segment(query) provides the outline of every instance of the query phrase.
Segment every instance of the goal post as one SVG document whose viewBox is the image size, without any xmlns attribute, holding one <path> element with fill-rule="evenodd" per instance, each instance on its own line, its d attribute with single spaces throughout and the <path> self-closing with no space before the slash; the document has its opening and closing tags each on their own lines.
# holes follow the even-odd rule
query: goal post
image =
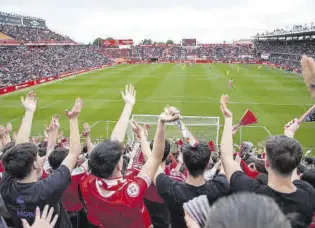
<svg viewBox="0 0 315 228">
<path fill-rule="evenodd" d="M 205 141 L 207 142 L 211 140 L 218 146 L 219 133 L 220 125 L 219 121 L 220 121 L 219 117 L 195 116 L 183 116 L 182 121 L 190 132 L 194 135 L 197 140 Z M 153 140 L 155 134 L 157 121 L 159 116 L 157 115 L 133 115 L 131 120 L 135 120 L 138 124 L 142 125 L 146 124 L 150 126 L 148 133 L 148 140 Z M 176 139 L 182 138 L 180 130 L 172 123 L 166 123 L 166 138 L 171 139 L 175 138 Z M 131 127 L 129 126 L 127 134 L 127 139 L 128 143 L 134 142 L 135 136 L 132 131 Z"/>
</svg>

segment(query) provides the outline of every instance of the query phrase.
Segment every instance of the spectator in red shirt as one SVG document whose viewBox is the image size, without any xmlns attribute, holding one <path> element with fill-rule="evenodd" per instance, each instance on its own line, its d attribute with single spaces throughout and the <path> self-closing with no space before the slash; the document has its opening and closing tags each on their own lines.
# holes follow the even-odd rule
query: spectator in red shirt
<svg viewBox="0 0 315 228">
<path fill-rule="evenodd" d="M 122 114 L 114 129 L 110 140 L 107 140 L 94 148 L 89 159 L 88 163 L 91 174 L 86 176 L 81 182 L 80 187 L 84 201 L 88 210 L 88 219 L 94 225 L 109 228 L 116 227 L 146 228 L 151 226 L 150 216 L 144 205 L 143 196 L 150 185 L 157 169 L 162 160 L 165 143 L 164 128 L 165 122 L 171 122 L 179 118 L 179 113 L 175 108 L 171 107 L 165 110 L 160 116 L 158 121 L 153 150 L 152 155 L 143 129 L 137 123 L 133 122 L 133 129 L 140 139 L 141 149 L 150 155 L 137 177 L 124 179 L 121 172 L 123 164 L 122 148 L 121 143 L 124 139 L 132 110 L 135 103 L 135 92 L 133 86 L 126 87 L 126 93 L 122 95 L 126 103 Z"/>
</svg>

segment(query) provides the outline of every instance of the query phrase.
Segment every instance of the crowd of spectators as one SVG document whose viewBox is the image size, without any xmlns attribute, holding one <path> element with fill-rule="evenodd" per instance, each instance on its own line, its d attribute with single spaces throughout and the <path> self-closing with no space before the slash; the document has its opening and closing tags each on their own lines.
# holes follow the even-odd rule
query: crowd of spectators
<svg viewBox="0 0 315 228">
<path fill-rule="evenodd" d="M 240 61 L 248 58 L 259 59 L 255 57 L 255 53 L 270 53 L 269 62 L 276 64 L 284 69 L 300 71 L 300 55 L 304 53 L 311 54 L 315 54 L 315 47 L 314 42 L 309 40 L 304 42 L 300 41 L 293 41 L 285 43 L 278 41 L 256 41 L 255 46 L 249 45 L 216 45 L 192 47 L 175 46 L 144 46 L 140 45 L 127 49 L 98 47 L 85 45 L 67 46 L 26 47 L 25 46 L 15 47 L 4 47 L 0 49 L 0 86 L 2 87 L 19 84 L 27 81 L 52 76 L 58 75 L 62 73 L 80 70 L 103 65 L 113 62 L 118 59 L 123 59 L 144 61 L 155 58 L 161 61 L 175 61 L 184 60 L 203 59 L 219 61 Z"/>
<path fill-rule="evenodd" d="M 83 99 L 77 98 L 71 111 L 65 112 L 70 124 L 70 137 L 60 134 L 59 116 L 53 116 L 50 124 L 44 131 L 45 139 L 30 137 L 31 130 L 37 103 L 37 95 L 32 91 L 24 98 L 20 99 L 26 111 L 18 132 L 12 134 L 12 125 L 0 126 L 0 139 L 1 159 L 0 166 L 1 178 L 0 191 L 2 200 L 0 203 L 1 227 L 9 226 L 18 228 L 27 227 L 37 228 L 126 227 L 136 228 L 141 227 L 181 228 L 246 227 L 291 228 L 314 227 L 315 203 L 315 178 L 314 159 L 310 157 L 303 157 L 303 149 L 294 136 L 301 124 L 296 118 L 285 125 L 283 135 L 269 137 L 261 150 L 253 152 L 251 143 L 246 143 L 236 152 L 233 147 L 233 135 L 237 129 L 233 128 L 233 114 L 228 105 L 228 96 L 222 94 L 219 107 L 223 115 L 224 125 L 219 150 L 211 148 L 209 143 L 196 140 L 183 123 L 178 108 L 167 106 L 158 117 L 154 141 L 148 142 L 148 134 L 145 128 L 130 120 L 133 108 L 136 103 L 136 91 L 132 85 L 128 85 L 122 95 L 125 105 L 110 138 L 96 145 L 91 141 L 91 130 L 87 122 L 83 126 L 83 136 L 86 140 L 81 145 L 78 121 L 83 105 Z M 315 61 L 305 55 L 301 61 L 306 85 L 313 99 L 315 99 Z M 165 136 L 167 122 L 175 124 L 186 139 L 177 141 L 173 148 Z M 124 145 L 124 140 L 129 124 L 137 138 L 132 144 Z"/>
<path fill-rule="evenodd" d="M 22 26 L 6 24 L 0 24 L 0 32 L 1 32 L 21 42 L 27 43 L 30 42 L 40 42 L 38 41 L 47 42 L 51 41 L 60 42 L 73 42 L 70 38 L 66 37 L 54 32 L 47 28 L 34 27 L 26 26 Z"/>
<path fill-rule="evenodd" d="M 29 47 L 10 47 L 0 48 L 0 87 L 2 87 L 19 84 L 31 80 L 53 76 L 63 73 L 76 71 L 104 65 L 109 63 L 109 60 L 103 54 L 99 53 L 97 47 L 93 46 L 86 46 L 60 46 L 38 47 L 33 48 Z"/>
<path fill-rule="evenodd" d="M 252 56 L 254 52 L 252 51 L 254 50 L 252 46 L 226 45 L 207 46 L 189 47 L 179 46 L 181 45 L 167 46 L 160 45 L 154 46 L 145 46 L 139 45 L 130 49 L 129 52 L 118 49 L 104 48 L 102 52 L 105 53 L 108 58 L 117 58 L 121 53 L 126 58 L 136 59 L 147 60 L 151 58 L 156 58 L 161 61 L 168 60 L 183 60 L 199 58 L 215 60 L 228 60 L 239 59 L 243 56 Z"/>
<path fill-rule="evenodd" d="M 263 53 L 263 52 L 270 53 L 284 54 L 299 55 L 305 54 L 310 55 L 315 55 L 315 39 L 313 40 L 308 39 L 304 40 L 258 40 L 254 43 L 256 47 L 258 52 Z"/>
<path fill-rule="evenodd" d="M 109 48 L 104 48 L 95 46 L 81 45 L 73 46 L 56 46 L 34 47 L 18 46 L 20 47 L 6 47 L 0 48 L 0 87 L 2 87 L 19 84 L 28 81 L 41 78 L 58 75 L 62 73 L 76 71 L 93 67 L 97 67 L 103 65 L 113 62 L 117 59 L 146 60 L 152 58 L 156 58 L 160 61 L 179 60 L 185 60 L 199 58 L 224 61 L 235 60 L 241 60 L 243 56 L 253 55 L 253 48 L 246 46 L 226 46 L 204 47 L 193 48 L 178 46 L 137 46 L 129 49 Z"/>
</svg>

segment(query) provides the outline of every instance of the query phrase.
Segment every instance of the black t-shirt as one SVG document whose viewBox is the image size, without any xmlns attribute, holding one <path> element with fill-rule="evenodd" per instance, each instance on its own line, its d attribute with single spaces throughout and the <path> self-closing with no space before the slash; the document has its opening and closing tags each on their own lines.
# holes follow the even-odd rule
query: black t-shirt
<svg viewBox="0 0 315 228">
<path fill-rule="evenodd" d="M 172 228 L 181 228 L 186 227 L 184 216 L 183 204 L 188 201 L 192 199 L 201 195 L 207 195 L 210 205 L 220 197 L 227 195 L 229 191 L 229 184 L 225 176 L 220 174 L 213 179 L 207 182 L 203 185 L 198 187 L 193 186 L 186 183 L 177 182 L 163 173 L 159 174 L 156 180 L 156 184 L 158 191 L 159 195 L 163 198 L 169 209 L 171 214 L 172 224 Z"/>
<path fill-rule="evenodd" d="M 315 191 L 313 187 L 307 183 L 299 180 L 293 182 L 297 189 L 294 193 L 284 193 L 278 192 L 266 185 L 262 185 L 257 181 L 249 177 L 241 171 L 237 171 L 232 174 L 230 182 L 230 189 L 232 193 L 239 192 L 254 192 L 260 194 L 266 195 L 274 199 L 282 211 L 290 220 L 292 224 L 292 227 L 298 228 L 303 227 L 307 227 L 312 221 L 312 215 L 315 208 Z"/>
<path fill-rule="evenodd" d="M 0 191 L 3 199 L 11 216 L 16 228 L 22 228 L 21 218 L 26 219 L 31 224 L 33 224 L 35 217 L 35 208 L 38 206 L 42 212 L 46 204 L 54 207 L 54 215 L 58 213 L 58 220 L 55 226 L 57 228 L 70 228 L 72 227 L 69 219 L 61 200 L 61 196 L 71 182 L 71 174 L 69 169 L 66 166 L 62 165 L 46 179 L 31 183 L 19 183 L 11 176 L 5 173 L 2 180 Z"/>
</svg>

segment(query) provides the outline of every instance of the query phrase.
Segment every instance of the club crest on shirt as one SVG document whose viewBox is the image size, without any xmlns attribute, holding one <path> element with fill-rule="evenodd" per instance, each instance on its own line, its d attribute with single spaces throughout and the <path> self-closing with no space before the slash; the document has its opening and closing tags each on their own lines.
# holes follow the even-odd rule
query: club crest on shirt
<svg viewBox="0 0 315 228">
<path fill-rule="evenodd" d="M 138 184 L 134 182 L 133 182 L 129 184 L 127 190 L 127 192 L 128 196 L 132 197 L 136 197 L 138 196 L 140 192 L 140 188 Z"/>
</svg>

